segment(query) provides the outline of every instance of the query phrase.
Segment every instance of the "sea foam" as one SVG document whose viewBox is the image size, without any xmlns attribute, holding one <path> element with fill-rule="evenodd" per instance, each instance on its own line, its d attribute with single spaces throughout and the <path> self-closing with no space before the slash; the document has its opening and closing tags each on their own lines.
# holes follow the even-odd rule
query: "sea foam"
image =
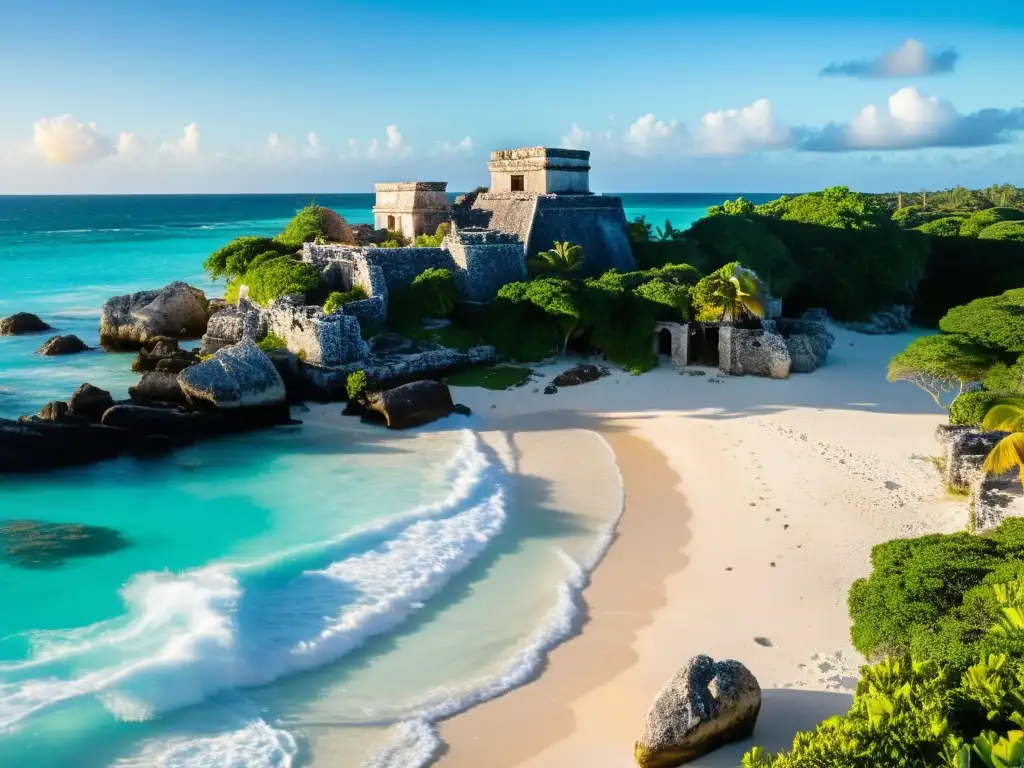
<svg viewBox="0 0 1024 768">
<path fill-rule="evenodd" d="M 501 531 L 506 518 L 504 471 L 484 453 L 476 437 L 468 430 L 447 469 L 452 489 L 445 500 L 351 532 L 332 541 L 259 564 L 247 563 L 213 566 L 182 573 L 142 573 L 133 578 L 121 591 L 127 614 L 122 618 L 71 631 L 38 633 L 33 637 L 34 653 L 28 661 L 0 665 L 0 729 L 18 728 L 27 718 L 87 696 L 97 698 L 119 720 L 141 720 L 203 701 L 221 692 L 266 684 L 282 677 L 336 661 L 371 637 L 393 631 L 442 589 L 454 575 L 471 563 Z M 210 750 L 183 743 L 161 765 L 228 764 L 181 761 Z M 208 749 L 235 743 L 225 734 L 226 742 L 204 740 Z"/>
</svg>

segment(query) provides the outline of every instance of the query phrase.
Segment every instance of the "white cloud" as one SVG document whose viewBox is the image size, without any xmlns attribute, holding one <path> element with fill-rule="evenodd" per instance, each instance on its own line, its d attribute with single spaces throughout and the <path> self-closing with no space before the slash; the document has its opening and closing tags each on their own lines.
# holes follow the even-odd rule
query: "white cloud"
<svg viewBox="0 0 1024 768">
<path fill-rule="evenodd" d="M 119 134 L 116 146 L 116 152 L 119 157 L 136 157 L 142 154 L 145 150 L 145 143 L 143 139 L 135 133 L 129 132 L 123 132 Z"/>
<path fill-rule="evenodd" d="M 94 123 L 85 124 L 76 122 L 70 115 L 66 114 L 57 117 L 40 119 L 34 125 L 34 145 L 49 165 L 64 165 L 87 164 L 115 154 L 116 148 L 109 138 L 99 133 Z"/>
<path fill-rule="evenodd" d="M 680 141 L 686 137 L 688 132 L 684 126 L 674 119 L 667 122 L 656 119 L 652 112 L 642 116 L 629 126 L 624 140 L 629 148 L 637 154 L 645 155 L 679 146 Z"/>
<path fill-rule="evenodd" d="M 782 148 L 791 145 L 792 131 L 775 123 L 769 100 L 762 98 L 745 107 L 738 109 L 726 109 L 707 113 L 701 119 L 696 139 L 696 148 L 699 154 L 728 155 L 743 154 L 754 151 Z"/>
<path fill-rule="evenodd" d="M 1015 132 L 1024 131 L 1024 109 L 987 109 L 967 115 L 960 114 L 950 102 L 935 96 L 923 96 L 915 88 L 905 87 L 891 95 L 883 108 L 872 104 L 864 108 L 846 124 L 831 124 L 818 131 L 807 131 L 801 148 L 816 151 L 879 150 L 896 150 L 932 147 L 978 147 L 1006 143 Z"/>
<path fill-rule="evenodd" d="M 280 148 L 281 143 L 279 135 L 275 132 L 272 132 L 267 139 L 267 148 L 272 151 L 277 150 Z"/>
<path fill-rule="evenodd" d="M 954 49 L 948 49 L 933 55 L 928 53 L 924 45 L 914 39 L 908 39 L 901 46 L 876 59 L 853 61 L 831 64 L 822 71 L 821 75 L 832 76 L 848 76 L 866 78 L 893 78 L 945 74 L 954 71 L 959 55 Z"/>
<path fill-rule="evenodd" d="M 586 149 L 591 140 L 591 132 L 582 129 L 578 124 L 573 123 L 568 133 L 562 137 L 561 143 L 564 148 L 571 149 Z"/>
<path fill-rule="evenodd" d="M 307 136 L 307 142 L 305 150 L 306 154 L 311 157 L 319 157 L 322 152 L 321 141 L 319 136 L 314 132 L 309 132 Z"/>
<path fill-rule="evenodd" d="M 372 139 L 366 150 L 366 156 L 371 159 L 398 158 L 409 157 L 412 153 L 412 148 L 406 143 L 396 124 L 386 126 L 385 132 L 386 139 L 383 145 L 378 138 Z M 350 139 L 350 148 L 354 156 L 358 156 L 358 144 Z"/>
<path fill-rule="evenodd" d="M 472 154 L 474 146 L 471 137 L 467 136 L 458 142 L 454 143 L 444 141 L 438 142 L 434 154 L 437 155 L 452 155 L 463 154 L 467 155 Z"/>
<path fill-rule="evenodd" d="M 176 140 L 163 142 L 160 147 L 161 151 L 184 156 L 193 156 L 198 154 L 200 145 L 200 134 L 197 122 L 193 122 L 185 127 L 182 136 Z"/>
</svg>

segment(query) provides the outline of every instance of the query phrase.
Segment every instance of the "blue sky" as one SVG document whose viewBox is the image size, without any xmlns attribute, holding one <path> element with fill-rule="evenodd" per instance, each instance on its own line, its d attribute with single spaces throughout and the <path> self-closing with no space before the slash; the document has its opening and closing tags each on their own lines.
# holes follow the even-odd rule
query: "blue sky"
<svg viewBox="0 0 1024 768">
<path fill-rule="evenodd" d="M 932 2 L 833 4 L 792 2 L 568 2 L 527 0 L 479 3 L 371 2 L 224 2 L 0 1 L 0 193 L 364 191 L 376 180 L 440 179 L 461 190 L 486 181 L 487 151 L 499 147 L 567 144 L 592 150 L 592 186 L 601 191 L 771 191 L 809 189 L 839 183 L 866 190 L 1024 182 L 1024 16 L 1008 2 L 979 3 L 966 13 L 963 4 Z"/>
</svg>

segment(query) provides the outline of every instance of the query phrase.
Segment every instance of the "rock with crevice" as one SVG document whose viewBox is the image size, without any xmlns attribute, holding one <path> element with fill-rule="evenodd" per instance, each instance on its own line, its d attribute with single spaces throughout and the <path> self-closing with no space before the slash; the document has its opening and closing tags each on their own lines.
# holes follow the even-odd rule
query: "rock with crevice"
<svg viewBox="0 0 1024 768">
<path fill-rule="evenodd" d="M 178 280 L 160 289 L 112 297 L 103 306 L 100 325 L 100 342 L 107 349 L 140 349 L 148 341 L 157 336 L 164 336 L 172 338 L 198 338 L 205 333 L 209 319 L 207 299 L 202 291 Z"/>
<path fill-rule="evenodd" d="M 667 768 L 688 763 L 728 743 L 748 738 L 753 731 L 761 705 L 761 689 L 753 674 L 741 663 L 735 660 L 715 661 L 707 655 L 698 655 L 691 659 L 658 694 L 646 716 L 643 731 L 634 748 L 634 756 L 640 768 Z"/>
<path fill-rule="evenodd" d="M 50 325 L 46 323 L 36 315 L 24 312 L 19 312 L 5 318 L 0 318 L 0 335 L 17 335 L 44 332 L 53 329 Z"/>
<path fill-rule="evenodd" d="M 84 383 L 77 388 L 68 401 L 69 410 L 73 414 L 84 418 L 92 422 L 99 422 L 106 410 L 113 406 L 114 402 L 110 393 L 88 383 Z"/>
<path fill-rule="evenodd" d="M 159 403 L 183 403 L 187 400 L 176 375 L 167 372 L 153 371 L 144 374 L 136 385 L 129 387 L 129 396 L 133 403 L 142 404 Z"/>
<path fill-rule="evenodd" d="M 220 349 L 209 359 L 187 368 L 178 375 L 178 382 L 190 402 L 206 402 L 221 409 L 228 409 L 269 406 L 283 404 L 286 400 L 285 384 L 275 365 L 251 338 L 243 338 L 239 343 Z"/>
<path fill-rule="evenodd" d="M 45 342 L 42 347 L 38 350 L 38 354 L 46 356 L 51 356 L 73 354 L 89 350 L 90 349 L 81 339 L 74 335 L 61 335 L 52 337 Z"/>
</svg>

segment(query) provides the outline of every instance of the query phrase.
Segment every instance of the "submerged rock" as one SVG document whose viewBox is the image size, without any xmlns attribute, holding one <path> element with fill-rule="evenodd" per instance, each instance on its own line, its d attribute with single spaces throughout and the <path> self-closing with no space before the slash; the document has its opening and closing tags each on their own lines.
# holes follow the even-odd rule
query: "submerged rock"
<svg viewBox="0 0 1024 768">
<path fill-rule="evenodd" d="M 19 312 L 5 318 L 0 318 L 0 335 L 17 335 L 41 332 L 52 330 L 52 327 L 43 321 L 37 316 L 31 313 Z"/>
<path fill-rule="evenodd" d="M 554 377 L 552 383 L 557 387 L 572 386 L 595 381 L 605 376 L 610 375 L 608 369 L 602 366 L 598 366 L 589 364 L 582 364 L 573 367 Z"/>
<path fill-rule="evenodd" d="M 190 401 L 206 401 L 222 409 L 276 405 L 286 402 L 285 384 L 270 358 L 249 338 L 244 338 L 239 343 L 219 350 L 210 359 L 190 367 L 178 374 L 178 380 L 183 391 Z"/>
<path fill-rule="evenodd" d="M 205 332 L 208 320 L 208 303 L 203 292 L 183 282 L 174 282 L 160 289 L 112 297 L 103 306 L 100 327 L 100 340 L 104 347 L 118 349 L 138 349 L 155 336 L 164 336 L 174 338 L 198 338 Z"/>
<path fill-rule="evenodd" d="M 635 745 L 634 754 L 637 764 L 643 768 L 668 768 L 689 762 L 727 743 L 747 738 L 752 733 L 761 705 L 761 689 L 751 672 L 741 662 L 730 660 L 717 662 L 704 654 L 692 658 L 659 693 L 647 714 L 642 735 Z"/>
<path fill-rule="evenodd" d="M 38 354 L 48 356 L 72 354 L 91 349 L 75 335 L 61 335 L 49 338 L 38 351 Z"/>
<path fill-rule="evenodd" d="M 68 523 L 52 523 L 29 520 L 0 521 L 0 553 L 14 565 L 26 568 L 51 568 L 61 566 L 67 558 L 103 555 L 125 548 L 128 544 L 117 530 L 105 527 Z"/>
<path fill-rule="evenodd" d="M 369 394 L 367 401 L 368 408 L 384 416 L 388 429 L 402 429 L 423 425 L 447 416 L 454 412 L 455 408 L 448 385 L 435 381 L 425 380 L 408 383 L 388 390 Z"/>
<path fill-rule="evenodd" d="M 96 387 L 88 383 L 84 383 L 77 388 L 68 401 L 69 410 L 73 414 L 98 423 L 106 411 L 114 405 L 113 399 L 109 392 Z"/>
</svg>

